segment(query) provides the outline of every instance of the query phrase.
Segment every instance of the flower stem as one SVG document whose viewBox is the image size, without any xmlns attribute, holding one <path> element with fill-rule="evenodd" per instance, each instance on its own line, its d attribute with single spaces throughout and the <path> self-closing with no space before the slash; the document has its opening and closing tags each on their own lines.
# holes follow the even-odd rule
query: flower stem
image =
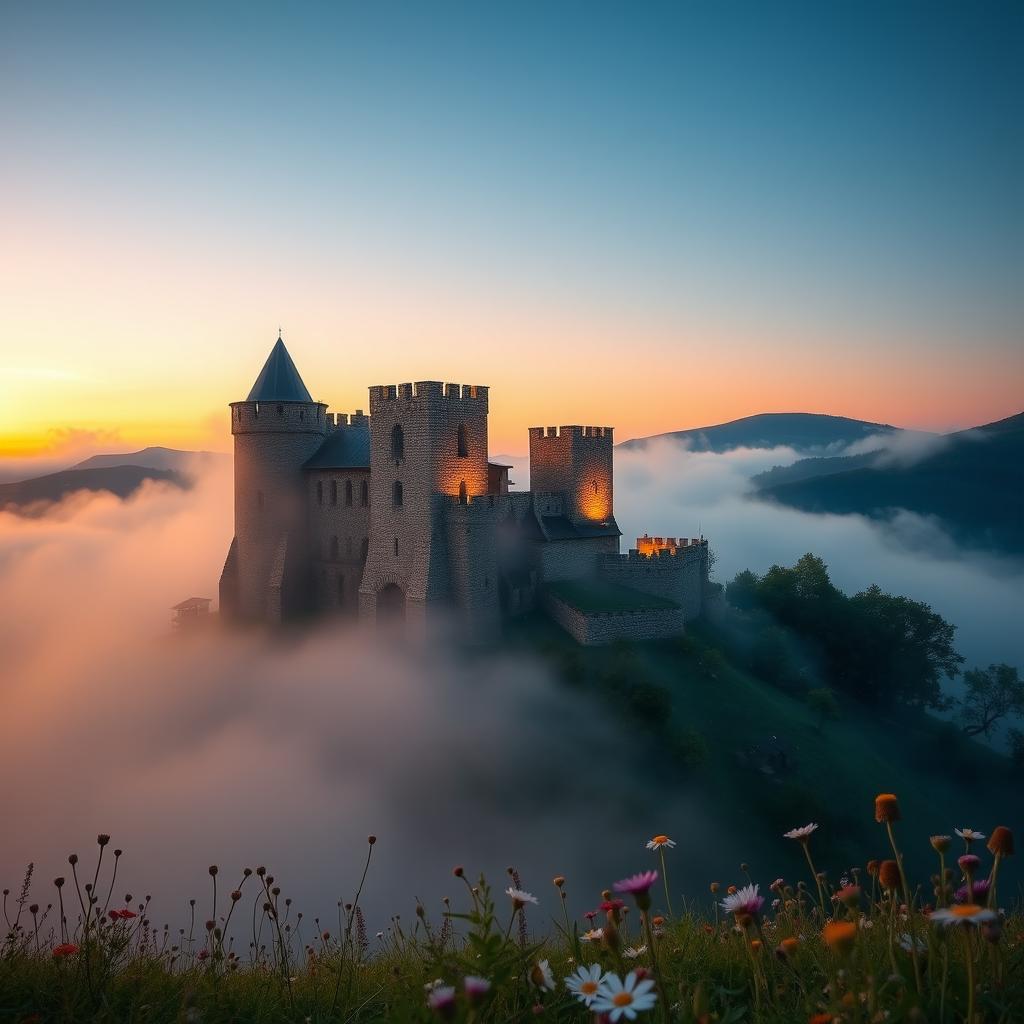
<svg viewBox="0 0 1024 1024">
<path fill-rule="evenodd" d="M 669 917 L 674 919 L 674 914 L 672 908 L 670 893 L 665 862 L 664 848 L 660 846 L 659 851 L 661 863 L 662 875 L 666 897 L 666 901 Z"/>
</svg>

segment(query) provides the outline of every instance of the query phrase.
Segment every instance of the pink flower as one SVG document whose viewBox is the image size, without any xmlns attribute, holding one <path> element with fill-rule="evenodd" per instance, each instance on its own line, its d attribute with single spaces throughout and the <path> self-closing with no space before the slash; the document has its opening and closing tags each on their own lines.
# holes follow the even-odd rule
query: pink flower
<svg viewBox="0 0 1024 1024">
<path fill-rule="evenodd" d="M 657 871 L 651 870 L 639 873 L 617 882 L 612 886 L 616 892 L 627 893 L 633 895 L 640 909 L 645 910 L 650 906 L 649 890 L 657 882 L 659 875 Z"/>
</svg>

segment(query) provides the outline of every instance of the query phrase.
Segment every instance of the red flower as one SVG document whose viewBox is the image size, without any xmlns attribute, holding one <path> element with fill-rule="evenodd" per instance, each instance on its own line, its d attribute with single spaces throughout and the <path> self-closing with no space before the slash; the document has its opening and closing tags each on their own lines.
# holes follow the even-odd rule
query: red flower
<svg viewBox="0 0 1024 1024">
<path fill-rule="evenodd" d="M 114 910 L 110 911 L 108 916 L 113 920 L 123 919 L 124 920 L 136 918 L 138 915 L 132 910 L 126 908 L 121 910 Z"/>
<path fill-rule="evenodd" d="M 72 943 L 63 943 L 53 948 L 52 955 L 55 959 L 79 953 L 79 946 Z"/>
<path fill-rule="evenodd" d="M 197 959 L 202 961 L 206 960 L 209 956 L 209 952 L 205 949 L 201 949 L 197 954 Z"/>
<path fill-rule="evenodd" d="M 607 900 L 601 903 L 600 908 L 601 911 L 608 912 L 622 909 L 625 905 L 623 901 L 619 899 L 613 899 L 611 900 Z"/>
</svg>

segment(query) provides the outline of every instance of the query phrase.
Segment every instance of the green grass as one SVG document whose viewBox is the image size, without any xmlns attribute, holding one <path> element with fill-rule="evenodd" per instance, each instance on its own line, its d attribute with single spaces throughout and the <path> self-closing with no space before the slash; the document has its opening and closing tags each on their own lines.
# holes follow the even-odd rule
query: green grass
<svg viewBox="0 0 1024 1024">
<path fill-rule="evenodd" d="M 547 591 L 558 599 L 584 613 L 610 613 L 644 609 L 675 609 L 680 605 L 667 599 L 635 590 L 631 588 L 601 580 L 564 580 L 547 584 Z"/>
</svg>

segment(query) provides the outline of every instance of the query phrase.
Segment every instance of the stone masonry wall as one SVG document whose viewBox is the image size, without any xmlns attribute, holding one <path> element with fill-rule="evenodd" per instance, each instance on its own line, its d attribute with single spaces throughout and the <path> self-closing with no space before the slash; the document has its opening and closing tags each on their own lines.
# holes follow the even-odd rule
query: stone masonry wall
<svg viewBox="0 0 1024 1024">
<path fill-rule="evenodd" d="M 604 645 L 619 641 L 662 639 L 679 635 L 684 630 L 684 617 L 681 609 L 649 609 L 602 613 L 584 613 L 547 593 L 544 598 L 544 606 L 550 617 L 571 635 L 580 644 L 586 646 Z"/>
<path fill-rule="evenodd" d="M 603 537 L 560 541 L 551 541 L 538 544 L 540 572 L 544 580 L 551 581 L 593 576 L 597 573 L 599 559 L 605 555 L 618 553 L 618 537 Z"/>
<path fill-rule="evenodd" d="M 355 615 L 358 610 L 360 586 L 369 545 L 370 525 L 370 472 L 358 469 L 326 469 L 307 472 L 308 520 L 314 584 L 318 608 Z"/>
<path fill-rule="evenodd" d="M 610 582 L 674 601 L 680 605 L 687 620 L 701 616 L 704 587 L 707 577 L 707 543 L 700 544 L 678 549 L 673 553 L 665 552 L 649 557 L 632 550 L 627 554 L 601 558 L 598 562 L 599 575 Z"/>
</svg>

